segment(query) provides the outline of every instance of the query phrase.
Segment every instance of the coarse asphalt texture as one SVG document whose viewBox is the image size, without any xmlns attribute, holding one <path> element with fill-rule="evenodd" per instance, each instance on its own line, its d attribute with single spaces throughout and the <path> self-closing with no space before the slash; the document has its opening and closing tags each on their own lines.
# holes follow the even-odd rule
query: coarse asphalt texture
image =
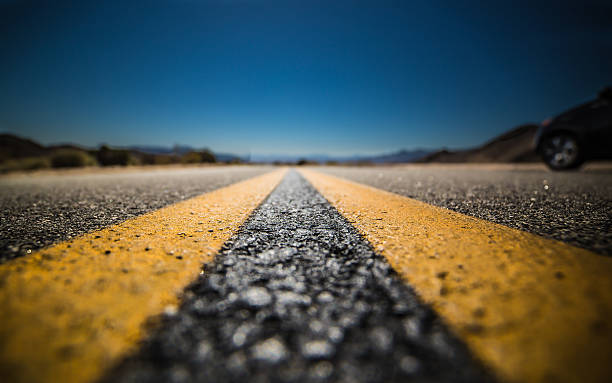
<svg viewBox="0 0 612 383">
<path fill-rule="evenodd" d="M 362 167 L 317 167 L 313 169 L 368 185 L 472 216 L 574 245 L 608 256 L 612 256 L 612 168 L 590 171 L 553 172 L 528 165 L 517 165 L 514 169 L 498 165 L 418 165 Z"/>
<path fill-rule="evenodd" d="M 403 382 L 409 381 L 468 382 L 492 381 L 487 372 L 470 355 L 465 346 L 452 335 L 432 310 L 420 303 L 411 288 L 405 285 L 382 257 L 376 254 L 349 223 L 301 176 L 293 170 L 249 219 L 238 234 L 226 244 L 213 263 L 207 265 L 199 279 L 185 291 L 182 305 L 177 309 L 170 306 L 161 318 L 160 328 L 144 342 L 136 353 L 128 357 L 102 379 L 106 382 Z"/>
<path fill-rule="evenodd" d="M 188 168 L 134 171 L 119 170 L 103 173 L 28 175 L 0 177 L 0 262 L 27 254 L 33 250 L 118 223 L 130 218 L 156 210 L 168 205 L 274 170 L 274 167 L 252 166 L 219 166 L 207 168 Z"/>
</svg>

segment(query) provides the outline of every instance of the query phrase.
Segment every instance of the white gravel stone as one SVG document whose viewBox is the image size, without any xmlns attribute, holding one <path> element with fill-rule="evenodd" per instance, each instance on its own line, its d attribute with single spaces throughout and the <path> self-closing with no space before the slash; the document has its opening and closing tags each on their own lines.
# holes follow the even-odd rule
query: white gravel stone
<svg viewBox="0 0 612 383">
<path fill-rule="evenodd" d="M 277 363 L 283 360 L 287 357 L 287 352 L 286 348 L 282 342 L 275 338 L 271 338 L 257 344 L 253 348 L 253 357 L 257 360 L 268 363 L 272 364 Z"/>
<path fill-rule="evenodd" d="M 321 292 L 317 297 L 317 301 L 320 303 L 329 303 L 333 301 L 334 299 L 333 295 L 327 291 L 323 291 L 325 292 Z"/>
<path fill-rule="evenodd" d="M 248 305 L 252 307 L 262 307 L 267 305 L 271 303 L 272 297 L 266 288 L 260 287 L 251 287 L 244 293 L 243 298 Z"/>
<path fill-rule="evenodd" d="M 331 343 L 326 340 L 312 340 L 304 343 L 302 347 L 302 352 L 303 356 L 309 359 L 323 359 L 328 358 L 332 356 L 334 352 L 334 347 Z"/>
</svg>

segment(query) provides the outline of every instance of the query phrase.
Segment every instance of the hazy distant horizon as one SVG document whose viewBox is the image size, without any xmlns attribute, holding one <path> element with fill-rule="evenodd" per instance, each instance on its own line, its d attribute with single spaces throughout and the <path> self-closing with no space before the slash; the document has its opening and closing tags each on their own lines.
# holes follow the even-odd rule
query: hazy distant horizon
<svg viewBox="0 0 612 383">
<path fill-rule="evenodd" d="M 418 147 L 412 148 L 400 148 L 393 150 L 389 150 L 382 152 L 369 152 L 365 151 L 361 152 L 332 153 L 318 152 L 257 152 L 259 151 L 241 153 L 237 152 L 218 150 L 207 145 L 199 146 L 186 143 L 168 143 L 150 144 L 150 145 L 134 143 L 130 144 L 114 144 L 107 142 L 102 142 L 95 144 L 86 144 L 70 141 L 44 142 L 37 140 L 36 138 L 24 136 L 16 132 L 4 131 L 0 131 L 0 135 L 5 134 L 15 135 L 21 138 L 31 140 L 44 146 L 50 146 L 73 145 L 87 149 L 96 149 L 104 145 L 114 148 L 119 148 L 165 149 L 170 150 L 176 147 L 182 148 L 190 148 L 196 150 L 208 149 L 215 153 L 220 154 L 236 155 L 242 157 L 254 156 L 261 157 L 289 158 L 300 157 L 344 157 L 375 156 L 396 153 L 403 150 L 411 152 L 422 151 L 426 151 L 430 152 L 442 149 L 459 150 L 468 148 L 435 147 L 429 148 Z"/>
<path fill-rule="evenodd" d="M 290 152 L 284 151 L 272 152 L 256 151 L 243 153 L 227 150 L 218 150 L 208 145 L 193 145 L 186 143 L 164 143 L 145 145 L 147 144 L 115 144 L 107 142 L 102 142 L 91 145 L 70 141 L 46 142 L 39 141 L 32 137 L 23 136 L 16 132 L 4 131 L 0 131 L 0 134 L 8 134 L 15 135 L 21 138 L 28 139 L 45 146 L 75 145 L 87 149 L 96 149 L 104 145 L 114 148 L 118 148 L 165 149 L 170 150 L 176 147 L 198 150 L 207 149 L 216 154 L 231 155 L 235 155 L 243 158 L 250 157 L 265 158 L 271 160 L 279 160 L 291 158 L 295 159 L 302 158 L 322 158 L 329 157 L 330 159 L 360 157 L 372 157 L 397 153 L 401 151 L 414 152 L 422 151 L 427 152 L 433 152 L 441 150 L 459 151 L 478 147 L 488 142 L 499 135 L 496 135 L 474 145 L 462 147 L 452 147 L 443 145 L 436 147 L 404 147 L 377 152 L 371 151 L 366 151 L 356 152 L 352 151 L 331 153 L 321 152 Z"/>
</svg>

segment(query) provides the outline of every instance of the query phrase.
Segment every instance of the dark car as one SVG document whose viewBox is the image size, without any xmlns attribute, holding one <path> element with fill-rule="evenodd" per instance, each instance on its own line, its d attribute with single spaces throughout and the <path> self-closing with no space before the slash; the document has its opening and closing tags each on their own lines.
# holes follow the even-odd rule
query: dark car
<svg viewBox="0 0 612 383">
<path fill-rule="evenodd" d="M 565 170 L 577 168 L 586 161 L 600 159 L 612 159 L 612 87 L 601 90 L 597 99 L 569 110 L 554 118 L 545 120 L 541 125 L 536 135 L 535 144 L 536 150 L 540 155 L 545 163 L 553 170 Z"/>
</svg>

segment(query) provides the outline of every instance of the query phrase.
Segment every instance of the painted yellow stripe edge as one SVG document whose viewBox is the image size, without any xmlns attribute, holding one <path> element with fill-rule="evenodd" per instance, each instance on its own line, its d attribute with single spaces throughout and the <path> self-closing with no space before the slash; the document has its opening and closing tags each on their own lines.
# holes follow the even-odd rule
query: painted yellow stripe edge
<svg viewBox="0 0 612 383">
<path fill-rule="evenodd" d="M 85 382 L 95 379 L 118 358 L 130 350 L 143 337 L 143 325 L 147 319 L 176 306 L 182 289 L 197 277 L 203 263 L 210 261 L 222 246 L 282 179 L 287 169 L 281 169 L 163 208 L 159 210 L 42 250 L 0 266 L 0 375 L 5 382 Z"/>
<path fill-rule="evenodd" d="M 414 288 L 424 301 L 432 306 L 480 359 L 504 382 L 608 382 L 612 372 L 612 259 L 562 243 L 433 206 L 405 197 L 310 170 L 302 170 L 303 174 L 315 188 L 353 224 L 378 252 L 383 254 L 397 272 Z"/>
</svg>

